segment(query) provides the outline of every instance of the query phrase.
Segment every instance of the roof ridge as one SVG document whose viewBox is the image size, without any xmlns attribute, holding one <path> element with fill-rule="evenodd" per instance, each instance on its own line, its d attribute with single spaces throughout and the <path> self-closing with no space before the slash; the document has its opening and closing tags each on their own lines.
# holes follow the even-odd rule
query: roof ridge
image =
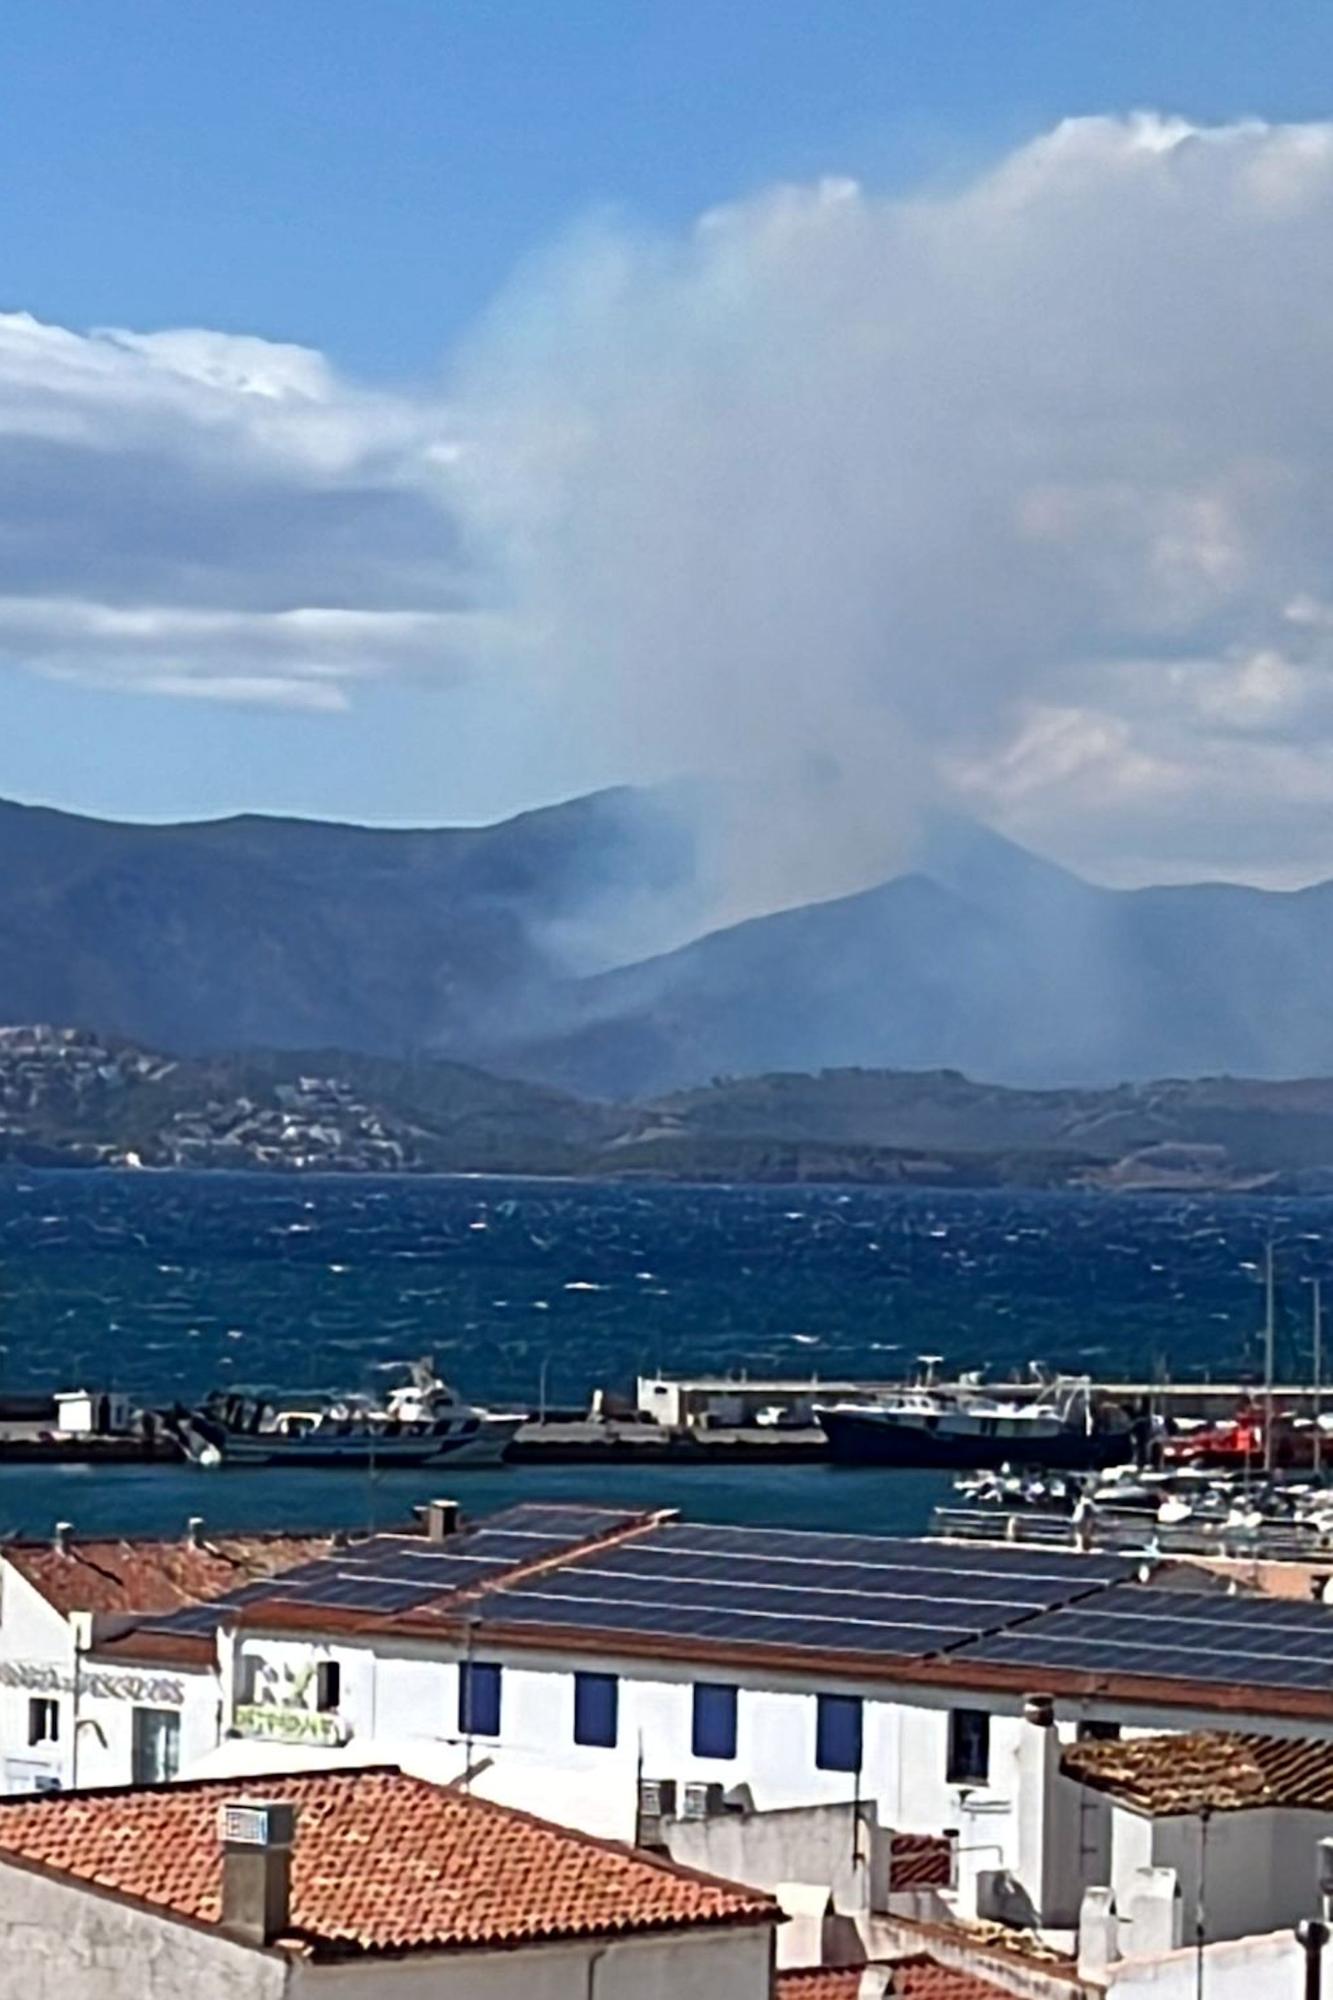
<svg viewBox="0 0 1333 2000">
<path fill-rule="evenodd" d="M 396 1764 L 386 1763 L 349 1766 L 314 1767 L 306 1770 L 278 1769 L 235 1777 L 209 1776 L 156 1781 L 129 1787 L 121 1783 L 28 1793 L 0 1793 L 0 1813 L 11 1807 L 57 1806 L 74 1800 L 80 1803 L 112 1797 L 128 1802 L 144 1797 L 201 1793 L 211 1789 L 225 1789 L 239 1796 L 248 1785 L 335 1778 L 354 1779 L 371 1775 L 399 1775 L 406 1779 L 413 1776 Z M 436 1791 L 450 1789 L 444 1786 L 435 1786 Z M 417 1780 L 428 1785 L 430 1780 Z"/>
<path fill-rule="evenodd" d="M 736 1893 L 759 1906 L 777 1908 L 777 1899 L 767 1892 L 656 1853 L 651 1853 L 630 1843 L 565 1825 L 529 1811 L 466 1790 L 464 1779 L 457 1780 L 447 1785 L 433 1786 L 430 1780 L 416 1779 L 422 1785 L 468 1799 L 472 1805 L 506 1821 L 514 1821 L 554 1832 L 578 1845 L 641 1864 L 655 1872 L 708 1887 L 715 1887 Z"/>
</svg>

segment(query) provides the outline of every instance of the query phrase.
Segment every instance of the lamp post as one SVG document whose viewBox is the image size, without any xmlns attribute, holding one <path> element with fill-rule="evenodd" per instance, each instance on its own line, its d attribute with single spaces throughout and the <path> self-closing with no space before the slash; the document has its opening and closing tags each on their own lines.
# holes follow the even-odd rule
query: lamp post
<svg viewBox="0 0 1333 2000">
<path fill-rule="evenodd" d="M 1330 1936 L 1330 1926 L 1320 1918 L 1301 1922 L 1296 1928 L 1296 1936 L 1305 1954 L 1304 2000 L 1320 2000 L 1322 1989 L 1322 1954 Z"/>
</svg>

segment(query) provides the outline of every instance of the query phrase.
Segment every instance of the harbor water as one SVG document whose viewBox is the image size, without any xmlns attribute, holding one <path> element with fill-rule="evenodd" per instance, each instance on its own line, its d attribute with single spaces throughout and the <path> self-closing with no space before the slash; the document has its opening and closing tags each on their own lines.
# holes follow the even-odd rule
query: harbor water
<svg viewBox="0 0 1333 2000">
<path fill-rule="evenodd" d="M 1253 1380 L 1261 1366 L 1262 1252 L 1271 1234 L 1278 1250 L 1277 1373 L 1308 1373 L 1307 1276 L 1330 1275 L 1333 1201 L 1206 1197 L 1139 1197 L 821 1187 L 714 1187 L 489 1180 L 10 1171 L 0 1176 L 0 1388 L 123 1387 L 140 1404 L 195 1400 L 215 1385 L 381 1391 L 399 1365 L 426 1352 L 471 1400 L 578 1409 L 597 1385 L 625 1389 L 647 1371 L 881 1378 L 907 1372 L 921 1352 L 943 1355 L 945 1371 L 982 1365 L 1002 1377 L 1037 1359 L 1069 1373 Z M 386 1524 L 438 1490 L 442 1475 L 117 1468 L 0 1466 L 0 1530 L 45 1529 L 59 1515 L 87 1530 L 170 1530 L 194 1512 L 221 1526 Z M 933 1476 L 799 1466 L 560 1466 L 443 1474 L 473 1512 L 544 1493 L 680 1507 L 697 1517 L 892 1531 L 923 1526 L 942 1483 Z"/>
</svg>

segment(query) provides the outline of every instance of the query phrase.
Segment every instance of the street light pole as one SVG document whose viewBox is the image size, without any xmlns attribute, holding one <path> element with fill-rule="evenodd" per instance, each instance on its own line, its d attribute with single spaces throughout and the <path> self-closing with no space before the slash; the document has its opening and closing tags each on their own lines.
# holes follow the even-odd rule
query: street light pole
<svg viewBox="0 0 1333 2000">
<path fill-rule="evenodd" d="M 1322 1986 L 1322 1954 L 1330 1935 L 1329 1925 L 1324 1921 L 1316 1919 L 1303 1921 L 1296 1927 L 1296 1936 L 1305 1953 L 1304 2000 L 1321 2000 Z"/>
</svg>

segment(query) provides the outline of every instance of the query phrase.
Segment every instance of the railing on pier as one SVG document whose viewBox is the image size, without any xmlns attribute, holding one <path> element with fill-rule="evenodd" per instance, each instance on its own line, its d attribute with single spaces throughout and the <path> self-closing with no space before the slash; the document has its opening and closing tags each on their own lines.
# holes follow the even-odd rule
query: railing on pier
<svg viewBox="0 0 1333 2000">
<path fill-rule="evenodd" d="M 1250 1560 L 1300 1560 L 1333 1563 L 1333 1541 L 1310 1529 L 1275 1522 L 1255 1529 L 1200 1520 L 1165 1525 L 1149 1515 L 1099 1511 L 1076 1524 L 1070 1517 L 1034 1510 L 975 1509 L 941 1506 L 932 1511 L 930 1534 L 946 1539 L 1012 1543 L 1111 1553 L 1210 1556 Z"/>
</svg>

